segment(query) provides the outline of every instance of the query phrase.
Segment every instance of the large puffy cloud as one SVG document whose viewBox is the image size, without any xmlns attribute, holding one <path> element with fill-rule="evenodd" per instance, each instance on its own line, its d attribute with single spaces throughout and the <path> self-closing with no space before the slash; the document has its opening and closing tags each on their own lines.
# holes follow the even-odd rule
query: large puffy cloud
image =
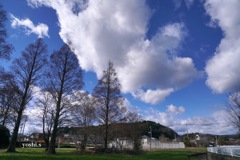
<svg viewBox="0 0 240 160">
<path fill-rule="evenodd" d="M 239 14 L 240 0 L 225 0 L 221 1 L 213 0 L 207 0 L 205 3 L 205 8 L 207 12 L 211 17 L 211 24 L 217 25 L 222 29 L 223 33 L 223 38 L 220 43 L 213 57 L 207 62 L 206 71 L 207 75 L 208 75 L 206 83 L 213 91 L 217 93 L 221 93 L 235 90 L 240 89 L 240 69 L 239 71 L 240 65 L 239 61 L 240 59 L 240 36 L 239 38 L 240 32 L 240 21 Z"/>
<path fill-rule="evenodd" d="M 32 21 L 29 19 L 28 18 L 24 19 L 20 19 L 11 14 L 11 26 L 14 28 L 21 27 L 25 28 L 26 34 L 29 35 L 32 33 L 36 34 L 39 38 L 48 37 L 49 37 L 48 32 L 48 26 L 46 24 L 40 23 L 38 25 L 34 25 Z"/>
<path fill-rule="evenodd" d="M 180 120 L 178 120 L 177 116 L 183 114 L 185 112 L 185 108 L 182 106 L 178 107 L 174 105 L 170 104 L 172 105 L 167 106 L 167 110 L 165 112 L 161 112 L 155 108 L 151 107 L 149 109 L 142 111 L 144 112 L 143 117 L 145 120 L 149 120 L 157 122 L 163 125 L 168 126 L 172 128 L 179 125 Z M 178 131 L 180 130 L 175 130 Z"/>
<path fill-rule="evenodd" d="M 99 0 L 80 1 L 72 0 L 67 1 L 61 0 L 56 1 L 44 0 L 28 0 L 28 4 L 33 7 L 37 7 L 44 5 L 55 9 L 59 20 L 59 24 L 61 28 L 60 35 L 64 42 L 71 43 L 79 60 L 81 67 L 88 71 L 94 71 L 100 79 L 103 69 L 105 69 L 108 61 L 110 60 L 114 63 L 124 93 L 131 93 L 136 97 L 147 103 L 155 104 L 159 102 L 176 90 L 190 83 L 198 75 L 191 58 L 181 57 L 177 53 L 182 41 L 187 34 L 184 24 L 180 23 L 175 23 L 167 24 L 158 30 L 158 32 L 151 39 L 147 39 L 148 23 L 152 12 L 146 4 L 144 0 L 120 0 L 122 1 L 106 0 L 103 1 Z"/>
</svg>

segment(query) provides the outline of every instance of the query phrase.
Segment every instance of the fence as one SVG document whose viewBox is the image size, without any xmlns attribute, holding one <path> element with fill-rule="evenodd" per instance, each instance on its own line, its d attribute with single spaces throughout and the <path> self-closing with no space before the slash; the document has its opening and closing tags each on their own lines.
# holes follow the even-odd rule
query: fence
<svg viewBox="0 0 240 160">
<path fill-rule="evenodd" d="M 181 148 L 185 148 L 185 146 L 183 142 L 173 142 L 163 143 L 159 141 L 155 140 L 152 140 L 151 145 L 150 142 L 146 143 L 143 143 L 142 145 L 143 149 L 172 149 Z"/>
<path fill-rule="evenodd" d="M 142 139 L 142 147 L 144 150 L 155 149 L 172 149 L 181 148 L 185 148 L 185 146 L 183 142 L 169 142 L 163 143 L 158 140 L 154 139 L 151 140 L 151 143 L 149 137 L 148 139 Z M 116 141 L 112 141 L 110 147 L 121 148 L 127 148 L 132 149 L 133 147 L 133 143 L 135 143 L 131 140 L 121 140 L 117 139 Z"/>
<path fill-rule="evenodd" d="M 207 148 L 208 152 L 219 154 L 226 155 L 234 157 L 240 157 L 240 146 L 220 146 L 218 147 L 209 147 Z"/>
</svg>

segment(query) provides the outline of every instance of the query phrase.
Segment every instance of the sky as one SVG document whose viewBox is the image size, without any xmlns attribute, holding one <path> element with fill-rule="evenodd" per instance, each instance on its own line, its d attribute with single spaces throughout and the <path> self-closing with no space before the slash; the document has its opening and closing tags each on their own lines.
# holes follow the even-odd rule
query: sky
<svg viewBox="0 0 240 160">
<path fill-rule="evenodd" d="M 106 67 L 109 60 L 113 62 L 120 82 L 122 95 L 125 97 L 124 104 L 129 110 L 141 114 L 145 120 L 151 120 L 169 127 L 181 134 L 190 133 L 232 134 L 236 133 L 236 129 L 227 123 L 226 103 L 228 102 L 228 94 L 240 89 L 240 44 L 240 19 L 239 12 L 240 4 L 239 0 L 148 0 L 53 0 L 23 0 L 19 1 L 13 0 L 1 0 L 3 6 L 7 13 L 8 20 L 6 24 L 8 35 L 8 40 L 15 48 L 11 59 L 18 57 L 28 44 L 32 43 L 38 38 L 43 38 L 48 45 L 48 53 L 51 54 L 54 50 L 58 50 L 65 43 L 71 43 L 80 65 L 84 71 L 85 90 L 91 92 Z M 37 110 L 30 106 L 26 112 L 33 118 Z M 30 128 L 35 122 L 30 120 L 27 124 Z M 1 60 L 2 65 L 7 66 L 9 62 Z"/>
</svg>

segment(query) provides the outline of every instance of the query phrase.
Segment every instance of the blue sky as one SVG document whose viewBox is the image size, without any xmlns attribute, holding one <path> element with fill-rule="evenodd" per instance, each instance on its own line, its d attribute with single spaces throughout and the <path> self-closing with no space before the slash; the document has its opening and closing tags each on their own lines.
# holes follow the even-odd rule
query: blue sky
<svg viewBox="0 0 240 160">
<path fill-rule="evenodd" d="M 195 132 L 219 134 L 231 134 L 237 132 L 234 128 L 227 124 L 225 106 L 228 100 L 228 93 L 235 91 L 240 88 L 239 82 L 240 78 L 239 64 L 240 54 L 240 40 L 239 36 L 240 30 L 240 20 L 238 12 L 240 1 L 236 0 L 225 0 L 221 1 L 209 0 L 133 0 L 123 0 L 119 1 L 109 0 L 71 0 L 67 1 L 59 0 L 54 1 L 46 0 L 24 0 L 20 1 L 8 0 L 3 0 L 2 4 L 7 12 L 9 20 L 7 23 L 8 41 L 14 45 L 15 49 L 12 55 L 13 59 L 19 56 L 21 51 L 38 37 L 42 37 L 48 45 L 48 52 L 59 49 L 63 43 L 71 42 L 84 73 L 85 85 L 84 89 L 90 92 L 97 82 L 97 78 L 100 78 L 109 60 L 113 62 L 117 71 L 119 80 L 122 85 L 122 95 L 127 98 L 124 103 L 129 110 L 142 114 L 144 119 L 155 121 L 175 129 L 178 133 Z M 29 114 L 34 113 L 34 109 L 28 109 Z M 5 60 L 1 63 L 6 65 Z"/>
</svg>

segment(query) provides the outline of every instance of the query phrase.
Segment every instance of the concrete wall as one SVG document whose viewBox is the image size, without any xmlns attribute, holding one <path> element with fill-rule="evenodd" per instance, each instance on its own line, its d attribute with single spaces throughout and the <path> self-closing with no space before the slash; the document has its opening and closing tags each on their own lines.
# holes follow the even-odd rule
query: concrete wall
<svg viewBox="0 0 240 160">
<path fill-rule="evenodd" d="M 155 140 L 152 140 L 150 144 L 150 142 L 142 144 L 143 149 L 170 149 L 181 148 L 185 148 L 185 146 L 183 142 L 173 142 L 163 143 L 159 141 Z"/>
<path fill-rule="evenodd" d="M 142 147 L 144 150 L 155 149 L 170 149 L 181 148 L 185 148 L 185 146 L 183 142 L 173 142 L 163 143 L 158 140 L 154 139 L 153 138 L 150 142 L 150 139 L 142 139 Z M 111 142 L 109 147 L 113 147 L 123 149 L 132 149 L 133 147 L 133 141 L 131 140 L 122 140 L 118 139 L 115 141 Z"/>
</svg>

